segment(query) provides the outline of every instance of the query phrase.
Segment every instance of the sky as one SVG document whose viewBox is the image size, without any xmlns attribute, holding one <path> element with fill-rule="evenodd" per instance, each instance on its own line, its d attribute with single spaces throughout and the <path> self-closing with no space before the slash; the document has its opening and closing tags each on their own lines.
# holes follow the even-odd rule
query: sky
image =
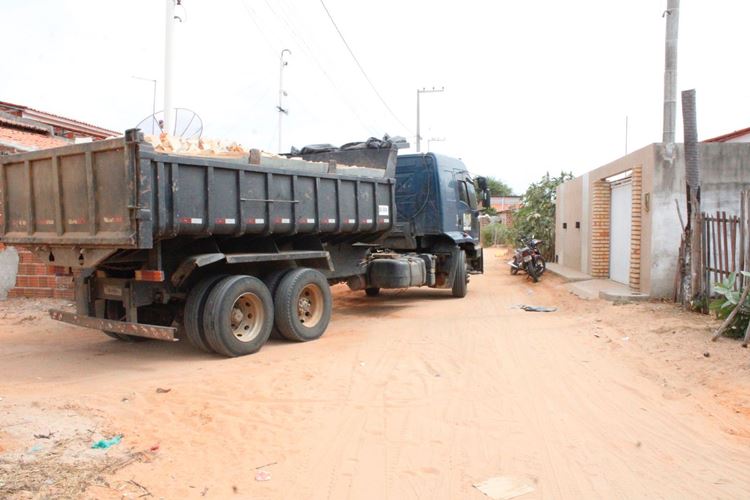
<svg viewBox="0 0 750 500">
<path fill-rule="evenodd" d="M 273 152 L 278 149 L 279 56 L 282 48 L 291 50 L 284 76 L 288 114 L 283 120 L 283 150 L 315 143 L 341 144 L 389 134 L 406 136 L 415 152 L 417 88 L 445 87 L 442 93 L 421 94 L 422 151 L 430 150 L 462 159 L 474 174 L 496 176 L 520 193 L 548 172 L 570 171 L 577 175 L 619 158 L 626 152 L 626 116 L 628 152 L 661 140 L 666 0 L 571 0 L 567 1 L 445 0 L 324 0 L 328 9 L 377 92 L 368 83 L 329 20 L 320 0 L 182 0 L 176 32 L 174 105 L 195 111 L 203 120 L 205 137 L 228 139 Z M 157 110 L 163 106 L 165 0 L 4 0 L 0 5 L 2 61 L 0 68 L 0 100 L 21 104 L 120 131 L 135 126 L 152 112 L 153 84 L 133 77 L 157 79 Z M 750 65 L 746 64 L 750 38 L 750 3 L 746 0 L 681 0 L 677 91 L 696 88 L 699 139 L 703 139 L 750 126 Z M 682 139 L 680 102 L 676 139 Z"/>
</svg>

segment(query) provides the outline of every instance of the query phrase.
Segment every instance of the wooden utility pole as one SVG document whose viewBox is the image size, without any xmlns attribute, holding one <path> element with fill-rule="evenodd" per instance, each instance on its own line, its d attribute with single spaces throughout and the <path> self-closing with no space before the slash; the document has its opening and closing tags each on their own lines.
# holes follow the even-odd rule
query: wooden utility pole
<svg viewBox="0 0 750 500">
<path fill-rule="evenodd" d="M 696 105 L 696 96 L 695 89 L 682 91 L 682 102 L 684 138 L 686 185 L 687 215 L 684 238 L 686 246 L 685 253 L 685 267 L 683 275 L 684 305 L 689 308 L 702 294 L 703 290 L 702 281 L 703 275 L 701 267 L 701 229 L 702 231 L 700 200 L 701 196 L 700 175 L 698 155 Z"/>
</svg>

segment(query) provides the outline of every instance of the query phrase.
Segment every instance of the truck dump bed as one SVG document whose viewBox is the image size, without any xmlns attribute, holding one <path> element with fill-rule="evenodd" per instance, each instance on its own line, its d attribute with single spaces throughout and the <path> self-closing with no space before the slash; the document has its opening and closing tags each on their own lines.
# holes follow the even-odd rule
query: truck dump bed
<svg viewBox="0 0 750 500">
<path fill-rule="evenodd" d="M 61 265 L 94 266 L 96 249 L 151 249 L 155 241 L 183 235 L 201 237 L 212 235 L 226 237 L 249 235 L 346 234 L 357 240 L 392 228 L 394 208 L 394 183 L 389 171 L 356 176 L 353 169 L 329 167 L 298 160 L 256 159 L 260 165 L 237 161 L 159 153 L 142 140 L 140 132 L 131 129 L 125 137 L 34 152 L 0 157 L 0 241 L 7 244 L 27 245 L 40 253 L 50 252 L 49 260 Z M 79 253 L 76 262 L 70 263 L 71 248 Z M 83 258 L 86 249 L 92 249 L 91 258 Z"/>
</svg>

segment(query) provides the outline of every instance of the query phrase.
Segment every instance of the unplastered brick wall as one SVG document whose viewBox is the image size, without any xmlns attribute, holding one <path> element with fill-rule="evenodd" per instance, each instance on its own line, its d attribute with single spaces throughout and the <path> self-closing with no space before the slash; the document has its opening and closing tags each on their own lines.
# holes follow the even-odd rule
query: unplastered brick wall
<svg viewBox="0 0 750 500">
<path fill-rule="evenodd" d="M 593 183 L 591 219 L 591 276 L 598 278 L 607 278 L 609 275 L 610 221 L 610 211 L 611 189 L 609 183 L 604 180 L 598 180 Z"/>
<path fill-rule="evenodd" d="M 630 259 L 629 282 L 630 288 L 636 291 L 640 290 L 641 253 L 642 205 L 642 167 L 638 166 L 632 169 L 632 178 L 631 182 L 632 190 L 631 219 L 631 240 Z"/>
<path fill-rule="evenodd" d="M 74 300 L 73 275 L 68 272 L 67 268 L 58 266 L 51 266 L 40 261 L 32 252 L 20 247 L 16 247 L 19 257 L 19 263 L 15 287 L 8 292 L 9 297 L 57 298 L 69 300 Z M 0 243 L 0 252 L 6 247 Z"/>
</svg>

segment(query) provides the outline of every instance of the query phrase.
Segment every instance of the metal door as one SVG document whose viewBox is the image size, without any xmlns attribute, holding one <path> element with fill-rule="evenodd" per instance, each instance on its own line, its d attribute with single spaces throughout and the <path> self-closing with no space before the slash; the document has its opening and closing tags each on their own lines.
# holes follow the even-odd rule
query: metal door
<svg viewBox="0 0 750 500">
<path fill-rule="evenodd" d="M 625 284 L 629 284 L 631 237 L 631 222 L 632 190 L 631 177 L 611 184 L 610 231 L 610 279 Z"/>
</svg>

